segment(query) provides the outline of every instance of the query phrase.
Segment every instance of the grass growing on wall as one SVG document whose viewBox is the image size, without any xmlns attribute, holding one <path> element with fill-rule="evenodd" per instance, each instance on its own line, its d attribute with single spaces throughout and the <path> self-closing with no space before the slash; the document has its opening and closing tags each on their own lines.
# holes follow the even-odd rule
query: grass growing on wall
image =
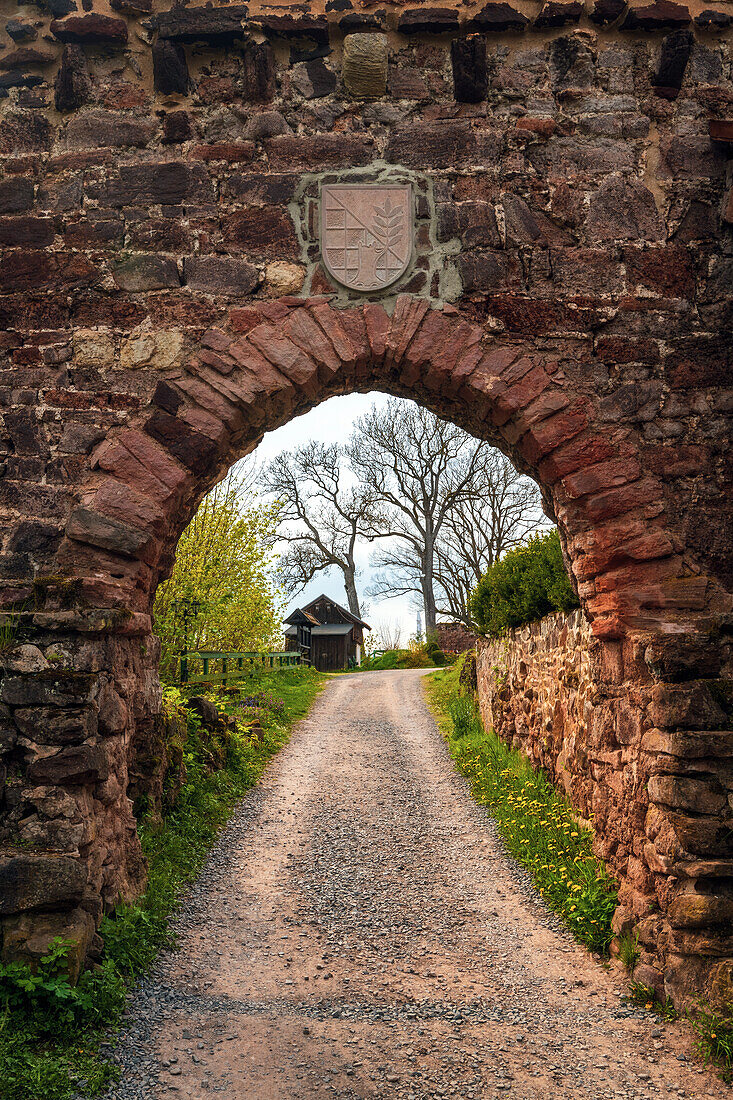
<svg viewBox="0 0 733 1100">
<path fill-rule="evenodd" d="M 569 928 L 576 939 L 591 950 L 606 954 L 612 937 L 611 919 L 618 903 L 616 884 L 601 861 L 592 854 L 592 831 L 579 825 L 568 801 L 556 790 L 543 771 L 535 770 L 522 754 L 506 745 L 493 731 L 485 731 L 473 695 L 459 686 L 460 665 L 425 677 L 426 692 L 457 767 L 469 782 L 474 800 L 487 807 L 510 854 L 527 869 L 544 900 Z"/>
<path fill-rule="evenodd" d="M 196 716 L 185 709 L 185 701 L 175 690 L 167 693 L 166 706 L 186 715 L 188 734 L 183 753 L 188 776 L 172 811 L 156 829 L 142 821 L 138 829 L 149 866 L 149 882 L 145 894 L 132 905 L 123 905 L 101 923 L 106 952 L 101 968 L 85 973 L 77 986 L 70 985 L 64 965 L 65 946 L 56 944 L 35 975 L 23 964 L 0 965 L 0 1100 L 67 1100 L 98 1095 L 115 1077 L 115 1068 L 100 1054 L 99 1046 L 119 1020 L 124 1007 L 126 983 L 148 970 L 162 946 L 173 944 L 169 924 L 184 888 L 200 871 L 208 852 L 239 799 L 257 782 L 270 758 L 286 743 L 292 724 L 304 716 L 327 679 L 311 669 L 261 670 L 242 683 L 238 693 L 213 696 L 221 709 L 245 719 L 256 715 L 264 731 L 262 741 L 249 738 L 242 727 L 230 738 L 223 767 L 211 773 L 206 767 L 207 753 Z"/>
</svg>

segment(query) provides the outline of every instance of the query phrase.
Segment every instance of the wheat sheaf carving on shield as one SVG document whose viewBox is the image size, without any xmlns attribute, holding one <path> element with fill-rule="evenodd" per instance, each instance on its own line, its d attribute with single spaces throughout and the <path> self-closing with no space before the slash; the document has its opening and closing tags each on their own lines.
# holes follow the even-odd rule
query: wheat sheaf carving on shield
<svg viewBox="0 0 733 1100">
<path fill-rule="evenodd" d="M 321 194 L 321 241 L 324 263 L 331 274 L 342 284 L 357 291 L 370 291 L 382 289 L 394 283 L 407 269 L 412 251 L 412 202 L 411 189 L 408 185 L 324 185 Z"/>
</svg>

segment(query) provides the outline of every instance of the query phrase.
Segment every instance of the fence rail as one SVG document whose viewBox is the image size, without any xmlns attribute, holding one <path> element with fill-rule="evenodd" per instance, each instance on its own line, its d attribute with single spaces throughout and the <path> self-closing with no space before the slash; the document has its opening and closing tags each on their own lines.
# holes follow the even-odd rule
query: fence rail
<svg viewBox="0 0 733 1100">
<path fill-rule="evenodd" d="M 245 677 L 254 667 L 273 668 L 296 667 L 303 662 L 299 651 L 280 651 L 267 653 L 247 652 L 196 651 L 182 654 L 179 659 L 180 683 L 225 683 Z M 200 666 L 200 673 L 194 670 Z"/>
</svg>

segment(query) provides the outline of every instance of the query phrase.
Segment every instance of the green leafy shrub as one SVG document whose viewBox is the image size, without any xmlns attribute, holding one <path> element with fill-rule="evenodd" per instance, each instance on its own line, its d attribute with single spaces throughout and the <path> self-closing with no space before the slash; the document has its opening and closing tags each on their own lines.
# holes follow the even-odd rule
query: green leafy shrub
<svg viewBox="0 0 733 1100">
<path fill-rule="evenodd" d="M 423 648 L 412 648 L 408 649 L 398 649 L 388 650 L 376 657 L 370 657 L 363 662 L 362 669 L 375 671 L 401 669 L 435 667 L 433 662 Z"/>
<path fill-rule="evenodd" d="M 499 636 L 507 630 L 541 618 L 552 611 L 567 612 L 580 606 L 564 565 L 558 530 L 545 534 L 538 534 L 530 538 L 526 544 L 510 550 L 489 569 L 478 584 L 471 601 L 471 610 L 479 631 L 493 636 Z"/>
<path fill-rule="evenodd" d="M 124 1005 L 124 986 L 121 978 L 109 960 L 96 970 L 83 973 L 77 984 L 73 985 L 70 980 L 66 961 L 70 945 L 58 938 L 34 969 L 19 961 L 0 965 L 0 1011 L 6 1019 L 40 1035 L 57 1036 L 65 1034 L 69 1028 L 86 1029 L 118 1017 Z"/>
</svg>

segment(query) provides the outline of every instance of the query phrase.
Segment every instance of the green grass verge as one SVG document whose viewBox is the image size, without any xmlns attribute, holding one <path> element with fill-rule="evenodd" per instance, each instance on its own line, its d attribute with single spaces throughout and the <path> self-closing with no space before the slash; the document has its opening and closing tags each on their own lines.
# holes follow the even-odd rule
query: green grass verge
<svg viewBox="0 0 733 1100">
<path fill-rule="evenodd" d="M 264 734 L 262 741 L 251 739 L 240 728 L 228 741 L 224 766 L 210 775 L 205 764 L 209 757 L 197 718 L 186 710 L 188 734 L 183 754 L 188 776 L 173 810 L 156 829 L 142 822 L 138 828 L 149 865 L 149 883 L 145 893 L 135 904 L 123 905 L 103 921 L 100 930 L 105 942 L 103 966 L 85 974 L 77 986 L 70 986 L 64 966 L 65 946 L 57 945 L 34 974 L 19 964 L 0 967 L 0 1099 L 5 1100 L 67 1100 L 98 1095 L 115 1077 L 115 1070 L 99 1049 L 117 1023 L 124 1007 L 125 984 L 147 970 L 162 946 L 173 945 L 169 923 L 185 886 L 198 874 L 219 831 L 244 793 L 256 784 L 270 758 L 286 743 L 293 723 L 304 717 L 327 678 L 310 669 L 263 670 L 240 682 L 238 694 L 219 693 L 216 699 L 221 708 L 235 715 L 241 713 L 241 696 L 263 696 L 273 705 L 256 709 Z M 168 693 L 167 707 L 182 708 L 184 701 L 176 693 Z"/>
<path fill-rule="evenodd" d="M 533 768 L 527 758 L 501 741 L 493 731 L 485 731 L 472 694 L 461 689 L 459 682 L 460 664 L 424 678 L 428 699 L 459 771 L 468 779 L 474 799 L 487 808 L 510 854 L 528 870 L 540 894 L 582 945 L 606 955 L 613 933 L 610 922 L 618 902 L 616 885 L 602 862 L 592 854 L 592 831 L 580 825 L 568 801 L 558 792 L 545 774 Z"/>
</svg>

